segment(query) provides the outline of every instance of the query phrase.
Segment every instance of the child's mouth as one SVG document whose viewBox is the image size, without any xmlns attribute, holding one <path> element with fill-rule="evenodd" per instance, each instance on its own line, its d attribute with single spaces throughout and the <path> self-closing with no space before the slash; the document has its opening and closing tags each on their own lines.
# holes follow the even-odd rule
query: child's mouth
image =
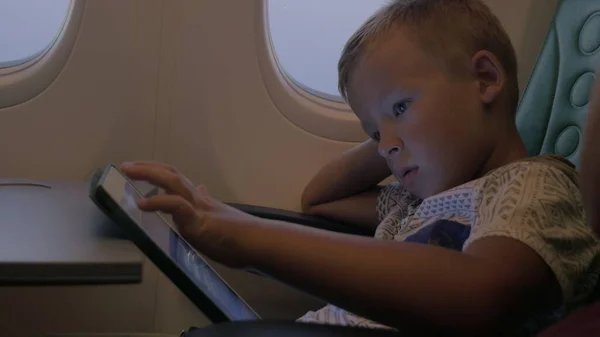
<svg viewBox="0 0 600 337">
<path fill-rule="evenodd" d="M 413 167 L 415 168 L 411 168 L 404 170 L 401 172 L 400 183 L 405 187 L 411 184 L 415 179 L 418 173 L 419 169 L 418 167 Z"/>
</svg>

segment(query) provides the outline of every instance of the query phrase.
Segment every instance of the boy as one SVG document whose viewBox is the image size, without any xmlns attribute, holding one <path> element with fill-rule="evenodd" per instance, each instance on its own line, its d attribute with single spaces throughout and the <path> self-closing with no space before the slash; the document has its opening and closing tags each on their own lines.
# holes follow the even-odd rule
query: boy
<svg viewBox="0 0 600 337">
<path fill-rule="evenodd" d="M 321 170 L 305 189 L 302 205 L 310 213 L 377 226 L 376 239 L 346 235 L 252 217 L 211 198 L 204 188 L 197 189 L 171 165 L 149 162 L 123 164 L 122 169 L 130 178 L 148 180 L 169 192 L 140 202 L 138 207 L 147 211 L 159 210 L 171 214 L 181 233 L 205 255 L 233 267 L 258 269 L 296 287 L 330 301 L 331 305 L 301 318 L 302 322 L 395 328 L 406 333 L 461 336 L 532 335 L 589 297 L 597 278 L 600 243 L 585 224 L 575 170 L 567 161 L 551 156 L 528 158 L 513 121 L 518 99 L 515 53 L 500 23 L 480 0 L 396 0 L 369 19 L 347 43 L 340 61 L 340 90 L 372 139 L 351 150 Z M 382 189 L 376 185 L 392 173 L 399 181 Z"/>
</svg>

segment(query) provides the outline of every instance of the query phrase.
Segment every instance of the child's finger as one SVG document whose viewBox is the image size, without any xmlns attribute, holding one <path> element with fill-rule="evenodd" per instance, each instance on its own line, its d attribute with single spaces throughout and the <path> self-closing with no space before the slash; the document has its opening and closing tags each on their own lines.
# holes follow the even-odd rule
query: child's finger
<svg viewBox="0 0 600 337">
<path fill-rule="evenodd" d="M 133 161 L 131 162 L 123 162 L 119 167 L 121 170 L 123 167 L 134 166 L 142 166 L 159 167 L 165 169 L 174 173 L 178 173 L 177 169 L 171 165 L 162 162 L 154 161 Z"/>
<path fill-rule="evenodd" d="M 208 190 L 206 186 L 202 184 L 200 186 L 199 184 L 196 188 L 199 192 L 205 195 L 206 195 L 208 194 Z"/>
<path fill-rule="evenodd" d="M 151 212 L 158 211 L 172 215 L 174 221 L 178 227 L 184 226 L 188 226 L 195 223 L 197 219 L 197 213 L 193 206 L 186 200 L 182 197 L 177 195 L 160 195 L 138 201 L 138 206 L 142 211 Z"/>
<path fill-rule="evenodd" d="M 121 170 L 128 177 L 133 180 L 141 180 L 146 181 L 165 190 L 168 194 L 181 196 L 191 203 L 194 203 L 193 189 L 189 187 L 189 182 L 181 178 L 181 175 L 178 174 L 160 167 L 146 166 L 126 166 Z"/>
</svg>

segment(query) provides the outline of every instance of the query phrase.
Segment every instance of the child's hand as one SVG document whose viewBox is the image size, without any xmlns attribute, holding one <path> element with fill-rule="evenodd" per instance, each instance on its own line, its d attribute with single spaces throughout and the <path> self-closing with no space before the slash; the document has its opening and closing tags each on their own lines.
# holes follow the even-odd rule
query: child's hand
<svg viewBox="0 0 600 337">
<path fill-rule="evenodd" d="M 302 206 L 303 212 L 329 218 L 347 223 L 352 223 L 375 229 L 379 223 L 377 211 L 377 201 L 380 189 L 378 184 L 392 174 L 385 159 L 378 152 L 378 143 L 372 140 L 368 140 L 344 153 L 323 167 L 312 179 L 306 187 L 302 196 Z"/>
<path fill-rule="evenodd" d="M 167 194 L 154 196 L 147 199 L 139 200 L 138 207 L 144 211 L 160 211 L 172 215 L 174 223 L 183 237 L 202 253 L 213 259 L 233 267 L 245 267 L 245 262 L 240 258 L 244 255 L 239 253 L 239 246 L 242 242 L 242 235 L 247 235 L 254 217 L 227 205 L 211 197 L 204 186 L 194 186 L 190 180 L 170 165 L 157 162 L 133 162 L 121 164 L 120 170 L 133 180 L 144 180 L 165 190 Z"/>
</svg>

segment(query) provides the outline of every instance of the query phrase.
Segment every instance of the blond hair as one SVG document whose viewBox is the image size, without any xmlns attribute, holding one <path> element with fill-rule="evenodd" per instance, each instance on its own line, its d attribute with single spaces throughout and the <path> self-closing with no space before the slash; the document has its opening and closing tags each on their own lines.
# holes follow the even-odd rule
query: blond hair
<svg viewBox="0 0 600 337">
<path fill-rule="evenodd" d="M 414 39 L 423 51 L 440 65 L 449 75 L 464 76 L 468 75 L 468 65 L 473 55 L 480 50 L 486 50 L 494 54 L 499 60 L 507 75 L 507 90 L 510 108 L 516 110 L 519 97 L 519 91 L 517 75 L 517 62 L 514 47 L 498 19 L 484 3 L 479 0 L 393 0 L 368 19 L 351 37 L 346 44 L 338 64 L 339 80 L 338 87 L 343 98 L 348 101 L 348 88 L 352 72 L 361 59 L 383 41 L 394 29 L 405 28 L 410 32 L 409 37 Z"/>
</svg>

